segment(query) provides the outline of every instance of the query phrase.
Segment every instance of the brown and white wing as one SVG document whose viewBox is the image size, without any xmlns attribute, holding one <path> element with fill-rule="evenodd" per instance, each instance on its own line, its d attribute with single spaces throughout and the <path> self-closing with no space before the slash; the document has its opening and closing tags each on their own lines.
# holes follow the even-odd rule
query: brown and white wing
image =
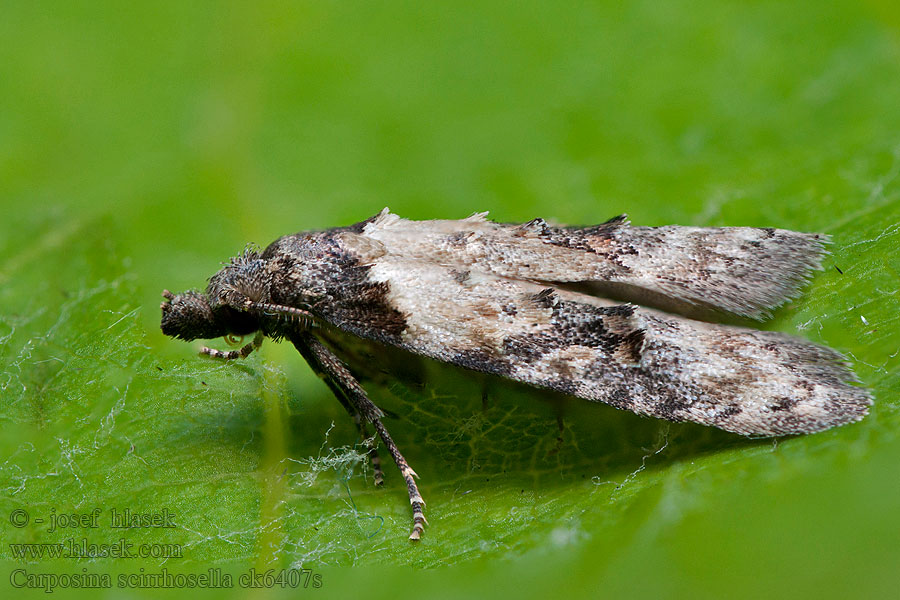
<svg viewBox="0 0 900 600">
<path fill-rule="evenodd" d="M 728 227 L 703 228 L 676 226 L 654 227 L 632 227 L 623 215 L 591 227 L 555 227 L 538 218 L 522 225 L 493 223 L 485 218 L 486 212 L 461 220 L 410 221 L 385 211 L 364 223 L 361 234 L 382 244 L 389 254 L 519 279 L 557 284 L 594 284 L 591 293 L 610 294 L 624 299 L 689 314 L 692 307 L 710 308 L 757 319 L 768 317 L 770 311 L 796 295 L 814 270 L 820 269 L 828 236 L 770 228 Z"/>
<path fill-rule="evenodd" d="M 852 385 L 856 380 L 840 353 L 784 334 L 699 322 L 647 309 L 477 270 L 459 269 L 412 257 L 402 257 L 378 252 L 381 256 L 367 264 L 368 283 L 379 290 L 380 304 L 366 305 L 370 311 L 391 311 L 391 331 L 370 324 L 389 321 L 378 314 L 356 314 L 351 322 L 344 317 L 328 319 L 336 327 L 445 362 L 593 400 L 641 414 L 677 421 L 692 421 L 748 435 L 778 435 L 811 432 L 858 420 L 866 414 L 870 400 L 866 389 Z M 345 237 L 341 244 L 353 252 L 353 237 Z M 356 250 L 366 250 L 366 241 L 357 240 Z"/>
</svg>

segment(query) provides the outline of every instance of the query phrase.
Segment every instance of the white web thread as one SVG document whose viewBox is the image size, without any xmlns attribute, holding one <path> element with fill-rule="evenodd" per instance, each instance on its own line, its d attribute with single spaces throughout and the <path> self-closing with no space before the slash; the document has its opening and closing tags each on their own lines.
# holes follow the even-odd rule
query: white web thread
<svg viewBox="0 0 900 600">
<path fill-rule="evenodd" d="M 620 483 L 610 480 L 602 481 L 598 475 L 591 478 L 592 483 L 598 486 L 610 484 L 615 486 L 613 493 L 620 490 L 625 486 L 632 481 L 642 472 L 646 469 L 648 459 L 660 454 L 668 447 L 669 442 L 668 438 L 670 426 L 666 423 L 660 431 L 658 437 L 660 438 L 657 443 L 662 442 L 662 445 L 652 452 L 643 456 L 639 467 L 633 471 Z"/>
</svg>

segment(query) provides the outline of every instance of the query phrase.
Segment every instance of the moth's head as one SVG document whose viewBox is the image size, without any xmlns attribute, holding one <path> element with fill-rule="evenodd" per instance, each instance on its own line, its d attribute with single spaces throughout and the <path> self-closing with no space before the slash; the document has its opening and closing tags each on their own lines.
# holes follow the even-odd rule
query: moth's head
<svg viewBox="0 0 900 600">
<path fill-rule="evenodd" d="M 227 305 L 211 305 L 206 295 L 196 291 L 189 291 L 176 295 L 165 289 L 162 294 L 165 300 L 161 304 L 162 315 L 161 328 L 165 335 L 189 341 L 200 338 L 208 339 L 231 335 L 243 336 L 256 331 L 260 328 L 256 317 L 246 312 L 238 310 Z"/>
</svg>

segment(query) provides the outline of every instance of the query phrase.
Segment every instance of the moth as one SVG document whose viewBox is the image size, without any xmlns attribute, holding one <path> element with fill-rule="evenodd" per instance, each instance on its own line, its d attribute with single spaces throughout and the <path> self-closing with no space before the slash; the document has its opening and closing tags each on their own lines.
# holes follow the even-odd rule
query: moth
<svg viewBox="0 0 900 600">
<path fill-rule="evenodd" d="M 405 220 L 385 209 L 373 217 L 351 226 L 285 235 L 263 250 L 247 249 L 210 278 L 206 292 L 163 293 L 161 328 L 164 334 L 185 340 L 256 334 L 252 342 L 236 351 L 201 348 L 201 354 L 229 360 L 248 356 L 266 337 L 290 340 L 356 421 L 364 439 L 371 423 L 405 479 L 414 519 L 410 539 L 419 539 L 427 522 L 416 476 L 383 424 L 384 416 L 336 352 L 335 340 L 350 336 L 471 369 L 671 421 L 690 421 L 745 435 L 775 436 L 816 432 L 864 418 L 872 401 L 839 352 L 786 334 L 694 319 L 722 313 L 759 320 L 799 293 L 826 254 L 827 235 L 768 228 L 734 227 L 632 227 L 624 215 L 591 227 L 560 227 L 538 218 L 523 224 L 495 223 L 482 212 L 461 220 Z M 372 450 L 376 485 L 383 481 L 377 455 Z"/>
</svg>

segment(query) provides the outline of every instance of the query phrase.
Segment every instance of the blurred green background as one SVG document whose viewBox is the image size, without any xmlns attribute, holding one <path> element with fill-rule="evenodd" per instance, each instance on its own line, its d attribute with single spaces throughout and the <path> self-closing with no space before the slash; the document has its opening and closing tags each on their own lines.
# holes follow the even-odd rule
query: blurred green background
<svg viewBox="0 0 900 600">
<path fill-rule="evenodd" d="M 0 30 L 0 511 L 4 586 L 15 568 L 35 573 L 205 573 L 302 566 L 324 576 L 318 594 L 393 598 L 402 595 L 737 597 L 887 597 L 900 585 L 900 285 L 900 10 L 894 2 L 460 2 L 447 4 L 334 2 L 189 3 L 161 1 L 142 5 L 90 2 L 4 2 Z M 396 470 L 388 468 L 386 489 L 374 491 L 349 418 L 291 348 L 268 343 L 245 363 L 222 365 L 196 358 L 196 346 L 164 339 L 158 330 L 160 290 L 197 287 L 249 241 L 264 245 L 281 234 L 357 222 L 386 206 L 408 218 L 460 218 L 487 209 L 497 221 L 549 220 L 590 225 L 627 211 L 636 225 L 753 225 L 825 232 L 833 236 L 832 254 L 804 297 L 780 311 L 766 326 L 824 343 L 845 352 L 876 399 L 871 416 L 860 423 L 809 437 L 754 441 L 698 426 L 666 423 L 495 382 L 486 408 L 477 376 L 429 364 L 424 387 L 395 382 L 369 387 L 375 400 L 398 415 L 387 424 L 419 475 L 430 524 L 420 545 L 408 544 L 409 508 Z M 130 559 L 14 558 L 11 543 L 70 540 L 178 544 L 182 557 Z M 175 512 L 176 529 L 71 529 L 50 533 L 33 518 L 96 508 Z M 22 528 L 10 524 L 13 510 L 27 510 L 31 520 Z"/>
</svg>

